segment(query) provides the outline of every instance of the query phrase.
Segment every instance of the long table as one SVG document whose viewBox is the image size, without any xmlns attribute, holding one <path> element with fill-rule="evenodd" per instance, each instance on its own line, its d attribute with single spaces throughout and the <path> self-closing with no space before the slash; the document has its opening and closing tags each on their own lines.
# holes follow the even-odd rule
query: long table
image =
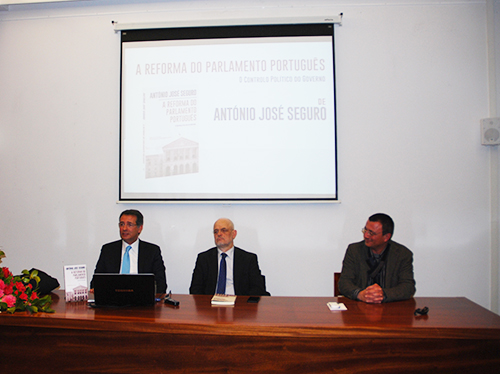
<svg viewBox="0 0 500 374">
<path fill-rule="evenodd" d="M 405 301 L 376 305 L 369 305 L 344 298 L 328 297 L 262 297 L 258 304 L 247 303 L 248 297 L 238 297 L 233 307 L 211 306 L 210 296 L 194 295 L 172 295 L 181 304 L 177 308 L 160 302 L 150 307 L 106 308 L 90 308 L 86 302 L 65 303 L 63 290 L 52 293 L 54 314 L 39 313 L 34 315 L 0 313 L 0 369 L 1 373 L 30 371 L 41 373 L 81 372 L 92 373 L 268 372 L 309 373 L 313 372 L 364 373 L 434 373 L 438 372 L 463 373 L 500 373 L 500 316 L 464 298 L 437 298 L 419 297 Z M 330 300 L 345 303 L 348 311 L 330 311 L 326 305 Z M 414 309 L 429 307 L 428 316 L 414 316 Z"/>
</svg>

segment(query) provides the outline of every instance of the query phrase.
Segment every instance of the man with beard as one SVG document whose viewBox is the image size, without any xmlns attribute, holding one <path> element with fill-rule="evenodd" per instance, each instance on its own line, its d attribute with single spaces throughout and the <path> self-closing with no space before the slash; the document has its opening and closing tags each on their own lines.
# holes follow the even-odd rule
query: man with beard
<svg viewBox="0 0 500 374">
<path fill-rule="evenodd" d="M 234 246 L 233 241 L 237 234 L 232 221 L 226 218 L 221 218 L 215 222 L 213 229 L 214 238 L 216 247 L 210 249 L 198 255 L 192 277 L 191 285 L 189 290 L 190 294 L 199 294 L 212 295 L 216 294 L 239 295 L 269 295 L 266 291 L 264 280 L 259 267 L 258 262 L 257 255 Z"/>
</svg>

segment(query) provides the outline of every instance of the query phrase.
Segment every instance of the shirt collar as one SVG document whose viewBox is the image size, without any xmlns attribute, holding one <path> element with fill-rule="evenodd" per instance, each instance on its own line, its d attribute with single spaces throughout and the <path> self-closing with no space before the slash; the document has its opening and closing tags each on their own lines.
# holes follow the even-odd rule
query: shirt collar
<svg viewBox="0 0 500 374">
<path fill-rule="evenodd" d="M 129 244 L 123 240 L 122 241 L 122 248 L 125 248 L 130 245 L 133 249 L 136 248 L 138 248 L 139 240 L 138 238 L 136 241 L 131 244 Z"/>
<path fill-rule="evenodd" d="M 222 251 L 218 248 L 217 247 L 218 252 L 218 256 L 220 257 L 222 253 L 226 253 L 226 254 L 228 258 L 232 258 L 233 256 L 234 250 L 234 246 L 232 247 L 228 250 L 225 252 Z"/>
</svg>

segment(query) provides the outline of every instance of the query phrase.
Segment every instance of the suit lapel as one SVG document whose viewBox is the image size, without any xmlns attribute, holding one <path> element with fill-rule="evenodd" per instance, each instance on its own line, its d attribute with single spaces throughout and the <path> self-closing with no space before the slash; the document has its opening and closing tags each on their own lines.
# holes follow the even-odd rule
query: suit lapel
<svg viewBox="0 0 500 374">
<path fill-rule="evenodd" d="M 209 278 L 207 281 L 207 285 L 211 285 L 211 290 L 207 290 L 207 292 L 211 292 L 215 293 L 216 291 L 218 279 L 218 251 L 216 247 L 215 247 L 209 255 L 210 256 L 208 264 L 209 268 L 208 275 L 209 273 Z"/>
<path fill-rule="evenodd" d="M 138 241 L 138 273 L 142 273 L 147 272 L 143 270 L 144 264 L 145 258 L 144 260 L 144 255 L 143 244 L 141 240 L 139 238 Z"/>
<path fill-rule="evenodd" d="M 121 240 L 116 242 L 116 243 L 113 247 L 113 252 L 111 256 L 110 257 L 111 262 L 112 260 L 112 264 L 113 272 L 120 273 L 121 267 L 122 247 L 122 242 Z"/>
<path fill-rule="evenodd" d="M 234 247 L 234 251 L 233 272 L 233 282 L 235 293 L 236 294 L 238 294 L 239 288 L 241 284 L 241 279 L 240 277 L 242 272 L 240 270 L 242 258 L 240 249 L 236 247 Z"/>
</svg>

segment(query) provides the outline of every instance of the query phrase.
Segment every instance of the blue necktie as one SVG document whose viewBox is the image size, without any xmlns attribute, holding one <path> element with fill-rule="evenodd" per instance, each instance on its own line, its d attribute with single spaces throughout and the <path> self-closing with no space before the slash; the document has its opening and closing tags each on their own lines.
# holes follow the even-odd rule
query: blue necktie
<svg viewBox="0 0 500 374">
<path fill-rule="evenodd" d="M 132 247 L 131 246 L 127 246 L 126 249 L 126 251 L 123 258 L 122 269 L 122 274 L 129 274 L 130 272 L 130 258 L 129 251 L 130 251 Z"/>
<path fill-rule="evenodd" d="M 219 294 L 225 294 L 226 288 L 226 272 L 227 274 L 226 266 L 226 262 L 225 257 L 227 257 L 227 253 L 222 253 L 221 256 L 220 267 L 219 271 L 218 284 L 216 293 Z"/>
</svg>

